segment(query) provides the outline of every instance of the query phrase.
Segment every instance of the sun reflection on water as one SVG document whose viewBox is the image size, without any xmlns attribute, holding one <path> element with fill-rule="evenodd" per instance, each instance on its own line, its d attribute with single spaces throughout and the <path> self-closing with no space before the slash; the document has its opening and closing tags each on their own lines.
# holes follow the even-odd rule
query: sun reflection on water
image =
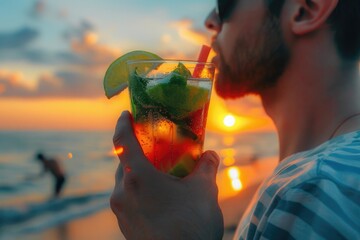
<svg viewBox="0 0 360 240">
<path fill-rule="evenodd" d="M 243 187 L 242 183 L 240 179 L 240 171 L 238 167 L 231 167 L 227 169 L 227 174 L 230 179 L 232 188 L 236 191 L 240 191 Z"/>
</svg>

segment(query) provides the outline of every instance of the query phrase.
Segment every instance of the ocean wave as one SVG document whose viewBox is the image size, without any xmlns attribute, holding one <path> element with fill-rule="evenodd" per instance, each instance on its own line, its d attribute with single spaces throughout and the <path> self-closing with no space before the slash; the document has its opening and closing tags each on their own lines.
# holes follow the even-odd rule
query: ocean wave
<svg viewBox="0 0 360 240">
<path fill-rule="evenodd" d="M 13 192 L 18 190 L 18 187 L 13 185 L 0 185 L 0 192 L 6 192 L 4 193 L 9 192 Z"/>
<path fill-rule="evenodd" d="M 109 207 L 109 198 L 112 191 L 105 191 L 107 192 L 94 193 L 78 196 L 67 196 L 62 198 L 50 200 L 42 202 L 33 203 L 29 203 L 25 205 L 19 206 L 4 207 L 0 208 L 0 236 L 4 237 L 24 234 L 29 233 L 38 232 L 56 225 L 85 216 Z"/>
</svg>

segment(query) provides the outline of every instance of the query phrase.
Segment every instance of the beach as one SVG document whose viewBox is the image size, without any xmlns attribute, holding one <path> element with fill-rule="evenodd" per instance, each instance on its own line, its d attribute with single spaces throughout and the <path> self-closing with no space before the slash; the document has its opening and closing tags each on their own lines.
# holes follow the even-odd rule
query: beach
<svg viewBox="0 0 360 240">
<path fill-rule="evenodd" d="M 101 239 L 112 240 L 121 240 L 125 239 L 118 227 L 116 219 L 114 215 L 109 208 L 99 212 L 90 216 L 75 220 L 52 228 L 40 233 L 30 234 L 24 238 L 26 239 L 31 240 L 45 239 L 58 240 L 97 240 Z M 234 234 L 235 230 L 234 228 L 225 229 L 223 240 L 231 240 Z"/>
<path fill-rule="evenodd" d="M 120 240 L 125 239 L 118 227 L 116 218 L 109 207 L 105 209 L 90 215 L 63 223 L 45 230 L 44 231 L 26 235 L 21 239 L 34 240 L 44 239 L 59 240 L 96 240 L 100 239 L 113 240 Z M 244 206 L 252 195 L 254 189 L 251 189 L 246 196 L 241 199 L 234 198 L 227 201 L 222 202 L 221 206 L 225 219 L 224 219 L 226 226 L 224 233 L 223 240 L 231 240 L 235 232 L 237 222 L 238 222 L 241 214 L 238 210 L 234 212 L 234 208 L 240 201 L 242 204 L 240 211 L 244 210 Z"/>
<path fill-rule="evenodd" d="M 73 220 L 51 228 L 39 233 L 30 234 L 24 238 L 32 240 L 44 239 L 59 240 L 80 240 L 84 239 L 91 240 L 105 239 L 110 240 L 120 240 L 125 239 L 119 230 L 115 216 L 110 209 L 105 209 L 85 217 Z"/>
<path fill-rule="evenodd" d="M 96 240 L 100 239 L 115 240 L 120 240 L 125 239 L 118 227 L 116 218 L 109 207 L 100 211 L 81 218 L 75 219 L 70 221 L 53 227 L 42 232 L 28 235 L 24 238 L 31 240 L 45 239 L 58 240 Z M 245 188 L 242 192 L 230 197 L 221 200 L 220 204 L 224 217 L 224 222 L 225 226 L 223 240 L 231 240 L 233 237 L 238 223 L 248 204 L 251 200 L 261 181 L 254 180 L 250 185 Z M 261 164 L 262 168 L 272 169 L 276 164 L 276 158 L 263 160 Z M 254 164 L 249 164 L 243 167 L 250 169 L 253 168 L 259 170 L 259 166 L 255 166 Z M 263 174 L 267 175 L 264 171 L 259 174 Z"/>
<path fill-rule="evenodd" d="M 109 208 L 109 200 L 114 184 L 114 175 L 118 162 L 112 148 L 112 132 L 0 132 L 0 240 L 17 239 L 41 240 L 46 239 L 72 240 L 85 239 L 123 239 L 115 217 Z M 209 132 L 206 138 L 205 149 L 213 149 L 218 152 L 222 161 L 217 174 L 217 182 L 219 189 L 219 202 L 224 215 L 225 229 L 224 239 L 231 239 L 241 215 L 254 194 L 261 181 L 270 174 L 277 164 L 276 153 L 277 149 L 273 144 L 275 135 L 271 133 L 248 133 L 231 137 Z M 40 149 L 45 150 L 47 154 L 58 157 L 63 164 L 67 175 L 67 182 L 60 198 L 53 200 L 48 200 L 51 195 L 53 182 L 51 176 L 47 175 L 34 181 L 26 181 L 26 176 L 30 174 L 36 174 L 41 171 L 41 167 L 33 160 L 35 152 Z"/>
</svg>

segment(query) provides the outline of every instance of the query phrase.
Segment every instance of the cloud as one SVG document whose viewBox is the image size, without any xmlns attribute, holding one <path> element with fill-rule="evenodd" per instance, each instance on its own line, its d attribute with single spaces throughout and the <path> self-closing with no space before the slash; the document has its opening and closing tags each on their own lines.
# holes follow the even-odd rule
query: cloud
<svg viewBox="0 0 360 240">
<path fill-rule="evenodd" d="M 99 36 L 95 30 L 95 26 L 90 22 L 86 20 L 82 20 L 79 26 L 68 29 L 64 34 L 66 40 L 69 42 L 71 53 L 67 53 L 62 55 L 70 59 L 77 61 L 79 65 L 80 64 L 87 66 L 97 67 L 101 67 L 109 65 L 112 61 L 120 55 L 120 50 L 112 48 L 98 42 Z"/>
<path fill-rule="evenodd" d="M 120 55 L 119 49 L 113 48 L 99 42 L 99 37 L 95 30 L 94 25 L 88 21 L 84 20 L 80 22 L 79 26 L 69 28 L 63 35 L 68 45 L 68 50 L 55 51 L 51 51 L 39 48 L 23 48 L 36 38 L 39 34 L 36 30 L 25 27 L 13 33 L 4 34 L 0 33 L 0 48 L 8 49 L 0 55 L 0 59 L 4 61 L 18 61 L 16 60 L 26 61 L 32 64 L 54 65 L 55 64 L 63 66 L 66 65 L 76 66 L 80 68 L 105 68 Z"/>
<path fill-rule="evenodd" d="M 11 72 L 0 70 L 0 97 L 10 97 L 31 98 L 35 97 L 68 98 L 94 98 L 103 96 L 102 83 L 102 76 L 89 71 L 90 72 L 78 71 L 58 71 L 53 74 L 44 74 L 39 77 L 37 86 L 32 88 L 26 85 L 25 80 L 22 73 L 16 72 Z"/>
<path fill-rule="evenodd" d="M 209 44 L 209 33 L 203 29 L 197 28 L 194 26 L 194 22 L 190 19 L 182 19 L 182 20 L 171 23 L 171 27 L 172 26 L 177 29 L 179 36 L 183 39 L 189 42 L 196 44 Z"/>
<path fill-rule="evenodd" d="M 180 20 L 169 23 L 169 25 L 172 30 L 162 34 L 159 39 L 162 44 L 159 50 L 159 54 L 165 58 L 186 59 L 196 59 L 198 56 L 198 52 L 202 44 L 210 45 L 210 33 L 202 27 L 197 27 L 194 21 L 187 18 L 185 18 Z M 181 46 L 181 48 L 178 47 Z"/>
<path fill-rule="evenodd" d="M 13 32 L 3 33 L 0 32 L 0 49 L 15 49 L 22 48 L 26 46 L 39 36 L 39 32 L 36 30 L 32 28 L 28 27 L 24 27 L 19 29 Z"/>
<path fill-rule="evenodd" d="M 61 66 L 66 65 L 75 66 L 79 65 L 81 66 L 85 65 L 84 61 L 87 61 L 80 56 L 70 51 L 65 51 L 51 52 L 41 49 L 25 49 L 21 50 L 17 50 L 7 51 L 3 51 L 0 55 L 0 61 L 11 61 L 26 62 L 32 65 L 36 65 L 37 64 L 42 65 L 46 65 L 50 66 L 57 65 Z"/>
<path fill-rule="evenodd" d="M 59 19 L 64 19 L 68 16 L 68 12 L 66 8 L 59 9 L 55 7 L 50 4 L 45 0 L 38 0 L 34 2 L 32 6 L 30 6 L 29 14 L 31 18 L 36 19 L 38 19 L 44 17 L 51 17 L 53 18 L 54 16 L 58 18 Z"/>
<path fill-rule="evenodd" d="M 65 31 L 63 35 L 66 40 L 69 41 L 70 41 L 74 39 L 82 38 L 84 34 L 85 34 L 88 32 L 92 32 L 96 30 L 95 26 L 89 21 L 87 20 L 81 20 L 81 21 L 78 26 L 71 26 L 67 29 Z"/>
<path fill-rule="evenodd" d="M 81 58 L 77 56 L 76 56 L 70 52 L 65 51 L 55 52 L 51 52 L 40 49 L 30 49 L 21 52 L 19 57 L 23 60 L 26 60 L 32 63 L 32 64 L 37 63 L 37 64 L 50 65 L 59 64 L 57 65 L 66 64 L 72 65 L 75 64 L 81 64 L 82 62 Z"/>
<path fill-rule="evenodd" d="M 45 1 L 43 0 L 39 0 L 35 2 L 32 7 L 30 11 L 30 16 L 36 18 L 41 16 L 45 13 L 46 9 L 47 6 Z"/>
<path fill-rule="evenodd" d="M 69 28 L 64 34 L 65 39 L 69 42 L 71 52 L 62 53 L 57 57 L 65 57 L 69 60 L 86 67 L 95 67 L 99 68 L 108 66 L 115 59 L 120 56 L 120 51 L 100 43 L 98 34 L 97 34 L 95 26 L 88 20 L 82 20 L 78 26 Z"/>
<path fill-rule="evenodd" d="M 14 94 L 12 93 L 16 93 L 17 96 L 29 96 L 31 93 L 31 88 L 25 83 L 23 74 L 20 72 L 11 72 L 4 70 L 0 70 L 0 97 L 3 96 L 10 96 Z"/>
<path fill-rule="evenodd" d="M 24 75 L 17 72 L 13 72 L 5 71 L 0 69 L 0 98 L 8 97 L 23 98 L 39 98 L 43 97 L 62 98 L 94 98 L 103 96 L 102 83 L 103 75 L 110 63 L 120 56 L 120 51 L 99 42 L 99 37 L 95 30 L 95 28 L 89 21 L 82 21 L 77 29 L 72 29 L 67 36 L 68 50 L 56 51 L 52 52 L 46 49 L 22 48 L 15 48 L 15 45 L 26 45 L 25 43 L 21 44 L 19 43 L 15 44 L 19 36 L 26 36 L 26 34 L 19 34 L 27 31 L 19 31 L 19 33 L 11 35 L 15 42 L 11 49 L 4 51 L 0 55 L 0 60 L 13 61 L 24 61 L 36 66 L 36 64 L 54 66 L 58 69 L 51 74 L 40 74 L 37 80 L 37 85 L 32 87 L 28 85 Z M 8 40 L 10 39 L 10 34 L 7 34 Z M 2 47 L 6 47 L 4 41 Z"/>
<path fill-rule="evenodd" d="M 77 71 L 59 71 L 52 75 L 44 75 L 40 77 L 37 89 L 37 97 L 58 97 L 67 98 L 65 97 L 74 98 L 89 98 L 103 96 L 102 83 L 102 76 L 96 75 L 91 72 Z"/>
<path fill-rule="evenodd" d="M 115 59 L 120 56 L 120 50 L 112 48 L 102 44 L 98 43 L 98 36 L 95 32 L 90 31 L 84 32 L 81 37 L 76 39 L 72 39 L 71 43 L 71 48 L 74 59 L 81 59 L 81 64 L 86 65 L 84 66 L 98 67 L 98 68 L 107 66 Z"/>
<path fill-rule="evenodd" d="M 0 60 L 7 61 L 25 61 L 33 64 L 52 65 L 69 66 L 81 68 L 105 68 L 121 54 L 120 50 L 105 45 L 98 42 L 98 36 L 96 32 L 92 31 L 88 31 L 81 33 L 83 34 L 68 40 L 69 48 L 70 49 L 66 50 L 52 52 L 47 50 L 36 48 L 15 48 L 15 45 L 21 45 L 15 37 L 12 42 L 14 46 L 10 49 L 7 43 L 5 48 L 5 42 L 1 45 L 1 34 L 0 37 L 0 49 L 3 47 L 8 50 L 4 51 L 0 55 Z"/>
<path fill-rule="evenodd" d="M 173 40 L 171 36 L 172 35 L 167 34 L 163 34 L 161 37 L 161 41 L 165 44 L 167 44 L 171 43 L 172 39 Z"/>
</svg>

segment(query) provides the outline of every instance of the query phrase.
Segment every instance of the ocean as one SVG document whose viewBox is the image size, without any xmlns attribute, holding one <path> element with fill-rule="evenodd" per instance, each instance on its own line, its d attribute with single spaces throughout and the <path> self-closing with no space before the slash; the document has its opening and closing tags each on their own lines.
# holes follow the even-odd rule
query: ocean
<svg viewBox="0 0 360 240">
<path fill-rule="evenodd" d="M 109 199 L 114 183 L 114 174 L 118 164 L 118 158 L 113 154 L 112 138 L 113 132 L 101 131 L 95 132 L 78 132 L 56 131 L 52 132 L 8 131 L 0 131 L 0 239 L 25 239 L 26 235 L 43 231 L 69 221 L 87 216 L 109 207 Z M 271 132 L 257 133 L 248 133 L 233 135 L 207 132 L 204 149 L 212 149 L 218 152 L 222 160 L 220 169 L 232 165 L 242 165 L 254 160 L 277 155 L 277 141 L 275 133 Z M 30 176 L 34 176 L 41 172 L 42 168 L 35 158 L 35 154 L 40 151 L 47 156 L 56 157 L 62 164 L 66 172 L 67 180 L 61 197 L 54 200 L 50 199 L 53 189 L 53 178 L 48 174 L 36 179 L 26 180 Z"/>
</svg>

